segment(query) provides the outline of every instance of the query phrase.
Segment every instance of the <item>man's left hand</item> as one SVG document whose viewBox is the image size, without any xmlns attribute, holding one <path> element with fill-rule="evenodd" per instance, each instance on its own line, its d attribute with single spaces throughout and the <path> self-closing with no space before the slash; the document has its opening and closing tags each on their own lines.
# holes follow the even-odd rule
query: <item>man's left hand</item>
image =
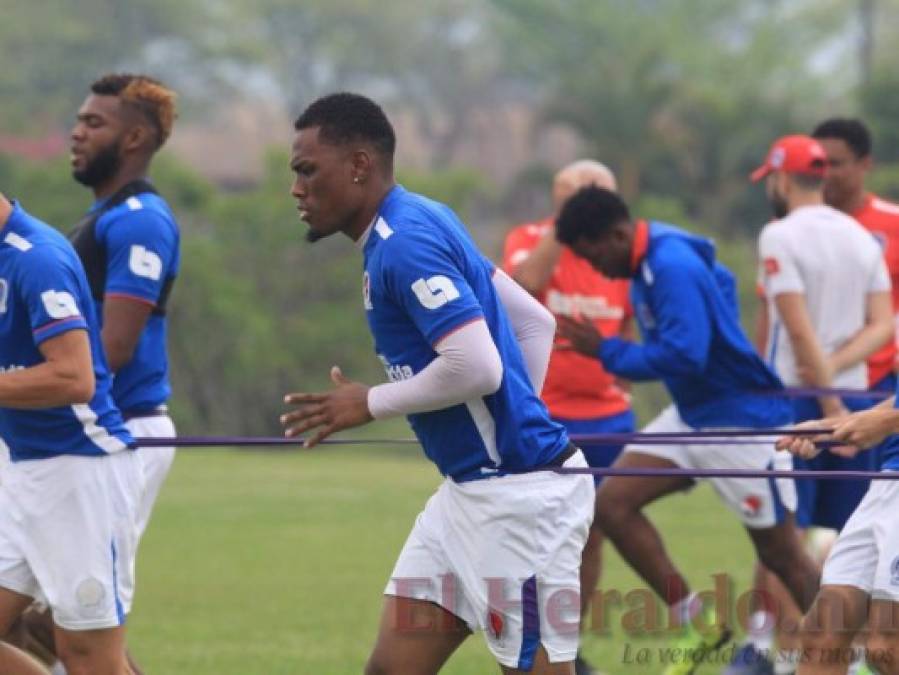
<svg viewBox="0 0 899 675">
<path fill-rule="evenodd" d="M 304 442 L 304 447 L 310 448 L 337 431 L 362 425 L 374 420 L 368 408 L 367 399 L 369 387 L 361 383 L 351 381 L 344 377 L 339 367 L 334 366 L 330 373 L 335 389 L 325 393 L 288 393 L 284 398 L 285 403 L 298 406 L 297 410 L 283 414 L 279 420 L 285 428 L 285 436 L 289 438 L 295 437 L 310 429 L 318 430 Z"/>
<path fill-rule="evenodd" d="M 564 316 L 557 316 L 557 328 L 558 334 L 569 341 L 570 345 L 561 345 L 556 347 L 560 349 L 572 349 L 588 357 L 597 358 L 597 353 L 603 341 L 602 336 L 591 321 L 584 319 L 576 319 Z"/>
</svg>

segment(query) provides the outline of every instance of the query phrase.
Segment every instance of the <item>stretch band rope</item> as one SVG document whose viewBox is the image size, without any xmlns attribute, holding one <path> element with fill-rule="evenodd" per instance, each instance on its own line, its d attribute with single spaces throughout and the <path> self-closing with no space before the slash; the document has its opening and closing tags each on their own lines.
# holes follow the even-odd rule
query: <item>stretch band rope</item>
<svg viewBox="0 0 899 675">
<path fill-rule="evenodd" d="M 853 471 L 779 470 L 647 468 L 540 467 L 534 471 L 552 471 L 559 474 L 583 474 L 601 476 L 619 476 L 642 477 L 665 476 L 696 478 L 778 478 L 844 480 L 893 480 L 899 478 L 899 472 Z M 828 435 L 829 429 L 747 429 L 735 430 L 672 432 L 643 432 L 624 434 L 571 435 L 572 441 L 580 445 L 620 445 L 631 444 L 654 445 L 680 445 L 688 443 L 692 445 L 771 444 L 775 438 L 785 436 Z M 178 437 L 135 438 L 137 446 L 142 448 L 165 447 L 264 447 L 297 448 L 302 446 L 305 438 L 218 436 L 184 436 Z M 320 445 L 420 445 L 416 439 L 402 438 L 388 439 L 327 439 L 320 441 Z M 841 444 L 835 441 L 823 441 L 816 444 L 823 449 Z"/>
<path fill-rule="evenodd" d="M 844 388 L 793 387 L 787 387 L 781 390 L 767 390 L 758 392 L 766 396 L 793 398 L 817 398 L 825 396 L 835 396 L 846 399 L 862 399 L 881 400 L 889 398 L 894 395 L 895 391 L 867 390 Z"/>
</svg>

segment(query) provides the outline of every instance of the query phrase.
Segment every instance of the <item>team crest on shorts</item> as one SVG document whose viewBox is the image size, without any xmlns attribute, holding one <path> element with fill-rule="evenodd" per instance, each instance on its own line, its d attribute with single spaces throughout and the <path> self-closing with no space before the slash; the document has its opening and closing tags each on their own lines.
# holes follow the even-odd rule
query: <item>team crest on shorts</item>
<svg viewBox="0 0 899 675">
<path fill-rule="evenodd" d="M 504 630 L 504 621 L 502 615 L 497 611 L 492 609 L 488 611 L 488 626 L 491 634 L 494 639 L 499 640 L 502 638 Z"/>
<path fill-rule="evenodd" d="M 897 556 L 892 562 L 890 569 L 891 573 L 891 578 L 890 583 L 893 585 L 899 586 L 899 556 Z"/>
<path fill-rule="evenodd" d="M 759 515 L 763 504 L 761 496 L 755 495 L 749 495 L 743 499 L 740 507 L 743 514 L 747 517 L 755 517 Z"/>
<path fill-rule="evenodd" d="M 106 589 L 101 581 L 93 577 L 90 577 L 80 582 L 76 589 L 75 594 L 79 607 L 83 610 L 86 615 L 95 616 L 103 613 L 106 605 Z"/>
</svg>

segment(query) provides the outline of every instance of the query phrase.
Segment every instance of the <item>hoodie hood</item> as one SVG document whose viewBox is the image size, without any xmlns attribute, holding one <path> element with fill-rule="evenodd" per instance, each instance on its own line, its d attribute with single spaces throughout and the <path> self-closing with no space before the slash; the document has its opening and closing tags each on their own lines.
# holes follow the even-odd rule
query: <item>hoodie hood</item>
<svg viewBox="0 0 899 675">
<path fill-rule="evenodd" d="M 714 243 L 711 239 L 691 233 L 675 226 L 663 222 L 653 221 L 650 225 L 650 246 L 667 238 L 675 238 L 693 249 L 707 265 L 712 270 L 718 286 L 727 302 L 739 319 L 739 308 L 736 277 L 716 259 L 716 248 Z"/>
</svg>

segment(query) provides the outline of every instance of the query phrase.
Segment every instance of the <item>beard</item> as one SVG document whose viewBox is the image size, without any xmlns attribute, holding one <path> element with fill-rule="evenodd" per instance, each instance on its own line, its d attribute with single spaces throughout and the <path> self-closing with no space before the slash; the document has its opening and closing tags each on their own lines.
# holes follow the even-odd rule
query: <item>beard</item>
<svg viewBox="0 0 899 675">
<path fill-rule="evenodd" d="M 784 197 L 775 191 L 769 196 L 769 201 L 775 218 L 781 219 L 787 216 L 789 212 L 787 201 Z"/>
<path fill-rule="evenodd" d="M 309 243 L 314 243 L 328 236 L 309 228 L 305 235 L 305 240 Z"/>
<path fill-rule="evenodd" d="M 81 170 L 74 170 L 72 174 L 75 180 L 88 187 L 95 187 L 113 178 L 121 168 L 121 159 L 119 143 L 114 142 L 99 151 L 95 157 Z"/>
</svg>

